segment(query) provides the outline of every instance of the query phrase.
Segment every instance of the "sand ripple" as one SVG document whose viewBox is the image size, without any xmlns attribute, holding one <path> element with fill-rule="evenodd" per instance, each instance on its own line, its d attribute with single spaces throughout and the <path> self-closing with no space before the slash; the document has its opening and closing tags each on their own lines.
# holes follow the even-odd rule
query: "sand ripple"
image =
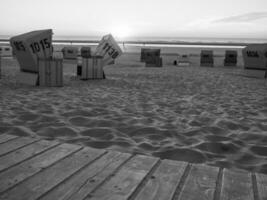
<svg viewBox="0 0 267 200">
<path fill-rule="evenodd" d="M 9 61 L 10 69 L 3 69 L 6 75 L 0 81 L 0 133 L 7 133 L 22 136 L 37 136 L 47 139 L 52 139 L 99 148 L 107 148 L 125 152 L 146 154 L 168 159 L 180 160 L 196 163 L 201 163 L 232 168 L 238 168 L 267 173 L 267 95 L 266 90 L 267 84 L 265 80 L 247 78 L 235 75 L 240 69 L 207 68 L 191 67 L 165 67 L 161 69 L 151 68 L 136 68 L 111 66 L 104 68 L 108 79 L 97 81 L 80 81 L 69 76 L 65 76 L 65 88 L 41 88 L 23 87 L 15 85 L 14 76 L 11 72 L 18 65 Z"/>
</svg>

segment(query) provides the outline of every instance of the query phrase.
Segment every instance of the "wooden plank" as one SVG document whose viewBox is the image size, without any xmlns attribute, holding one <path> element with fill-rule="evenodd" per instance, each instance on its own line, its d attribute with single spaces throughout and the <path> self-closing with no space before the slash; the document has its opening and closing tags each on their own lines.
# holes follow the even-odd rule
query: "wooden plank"
<svg viewBox="0 0 267 200">
<path fill-rule="evenodd" d="M 218 175 L 219 169 L 219 168 L 203 165 L 198 165 L 196 164 L 191 167 L 191 169 L 182 189 L 179 200 L 212 200 L 213 198 L 216 186 L 216 180 Z"/>
<path fill-rule="evenodd" d="M 250 200 L 254 199 L 253 191 L 252 186 L 252 181 L 250 173 L 245 172 L 240 170 L 231 171 L 227 169 L 224 169 L 223 174 L 222 181 L 222 185 L 221 196 L 220 200 Z"/>
<path fill-rule="evenodd" d="M 267 198 L 267 175 L 261 174 L 256 173 L 255 176 L 256 176 L 257 184 L 258 194 L 259 200 L 266 200 Z"/>
<path fill-rule="evenodd" d="M 39 155 L 18 165 L 7 170 L 2 173 L 0 173 L 0 193 L 12 187 L 27 178 L 35 174 L 45 168 L 53 164 L 63 158 L 80 149 L 82 148 L 80 146 L 67 144 L 63 144 L 59 146 L 58 146 Z"/>
<path fill-rule="evenodd" d="M 8 141 L 13 139 L 17 138 L 17 136 L 6 134 L 1 134 L 0 137 L 0 144 Z"/>
<path fill-rule="evenodd" d="M 26 200 L 34 200 L 38 198 L 43 194 L 50 190 L 57 185 L 75 173 L 86 165 L 90 163 L 105 152 L 104 150 L 93 149 L 89 148 L 85 148 L 64 159 L 52 166 L 46 169 L 34 176 L 26 180 L 22 183 L 9 190 L 4 194 L 0 198 L 4 199 L 21 200 L 25 199 Z"/>
<path fill-rule="evenodd" d="M 132 156 L 129 154 L 119 154 L 114 152 L 110 152 L 107 156 L 95 163 L 85 171 L 83 172 L 87 174 L 86 178 L 87 178 L 86 182 L 84 182 L 84 185 L 80 186 L 79 190 L 75 192 L 72 196 L 67 199 L 70 200 L 80 200 L 84 199 L 87 195 L 98 187 L 104 181 L 124 162 Z"/>
<path fill-rule="evenodd" d="M 111 174 L 126 160 L 132 155 L 128 154 L 124 154 L 117 152 L 110 151 L 106 154 L 96 161 L 90 165 L 89 165 L 66 181 L 62 183 L 51 191 L 43 196 L 38 200 L 52 200 L 50 199 L 64 200 L 68 199 L 69 200 L 73 199 L 78 200 L 83 199 L 94 189 L 101 183 Z"/>
<path fill-rule="evenodd" d="M 90 194 L 86 199 L 97 200 L 102 199 L 109 200 L 113 200 L 128 199 L 133 192 L 135 191 L 138 186 L 158 161 L 159 159 L 151 157 L 141 155 L 137 155 L 130 160 L 124 165 L 123 165 L 121 169 L 105 183 L 99 187 L 96 191 Z"/>
<path fill-rule="evenodd" d="M 23 137 L 19 137 L 17 138 L 16 138 L 12 140 L 10 140 L 4 143 L 0 144 L 0 156 L 4 155 L 10 152 L 15 150 L 32 143 L 37 141 L 41 139 L 31 138 Z"/>
<path fill-rule="evenodd" d="M 36 142 L 12 152 L 0 157 L 0 172 L 9 168 L 13 166 L 14 165 L 18 164 L 23 161 L 32 157 L 60 143 L 54 141 L 50 141 L 42 140 L 37 142 Z"/>
<path fill-rule="evenodd" d="M 147 183 L 141 190 L 135 199 L 138 200 L 163 200 L 161 199 L 167 200 L 171 200 L 179 183 L 187 165 L 187 163 L 168 160 L 164 160 L 153 174 Z"/>
</svg>

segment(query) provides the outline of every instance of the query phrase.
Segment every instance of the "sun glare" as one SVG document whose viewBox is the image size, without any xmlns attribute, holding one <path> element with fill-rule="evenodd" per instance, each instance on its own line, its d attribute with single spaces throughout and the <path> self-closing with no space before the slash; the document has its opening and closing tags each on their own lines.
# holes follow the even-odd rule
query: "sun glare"
<svg viewBox="0 0 267 200">
<path fill-rule="evenodd" d="M 123 39 L 130 36 L 131 32 L 130 28 L 126 26 L 115 26 L 111 28 L 111 32 L 113 36 L 119 39 Z"/>
</svg>

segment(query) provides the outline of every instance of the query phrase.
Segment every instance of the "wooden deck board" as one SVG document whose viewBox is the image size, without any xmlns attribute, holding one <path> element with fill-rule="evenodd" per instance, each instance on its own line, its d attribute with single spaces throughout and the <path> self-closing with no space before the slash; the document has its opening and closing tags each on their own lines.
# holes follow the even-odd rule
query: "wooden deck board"
<svg viewBox="0 0 267 200">
<path fill-rule="evenodd" d="M 132 155 L 128 154 L 124 154 L 117 152 L 109 152 L 103 156 L 90 165 L 88 166 L 72 177 L 41 198 L 39 200 L 52 200 L 50 199 L 64 200 L 68 199 L 69 200 L 73 199 L 76 200 L 82 200 L 108 177 L 124 162 Z"/>
<path fill-rule="evenodd" d="M 138 155 L 134 156 L 130 154 L 95 149 L 68 144 L 60 144 L 54 141 L 39 140 L 34 138 L 28 138 L 4 135 L 0 135 L 0 200 L 49 200 L 53 199 L 60 200 L 82 200 L 87 199 L 100 200 L 104 199 L 111 200 L 159 200 L 163 199 L 194 200 L 210 199 L 215 200 L 267 200 L 267 175 L 257 173 L 253 174 L 245 171 L 237 170 L 221 169 L 217 167 L 166 160 L 160 160 L 154 157 Z"/>
<path fill-rule="evenodd" d="M 52 141 L 41 140 L 41 141 L 36 142 L 12 152 L 0 157 L 0 172 L 9 168 L 14 165 L 21 163 L 21 162 L 34 156 L 41 153 L 46 150 L 60 143 Z"/>
<path fill-rule="evenodd" d="M 137 155 L 127 162 L 114 176 L 94 192 L 89 195 L 86 199 L 90 199 L 92 200 L 96 199 L 115 200 L 128 199 L 130 196 L 153 167 L 158 161 L 158 159 L 156 158 L 149 157 L 145 156 Z"/>
<path fill-rule="evenodd" d="M 62 144 L 62 145 L 56 147 L 50 150 L 45 152 L 37 157 L 35 157 L 5 171 L 1 173 L 0 174 L 0 193 L 12 187 L 27 178 L 37 173 L 43 169 L 53 164 L 61 159 L 78 150 L 82 148 L 75 145 Z"/>
<path fill-rule="evenodd" d="M 22 183 L 17 185 L 8 191 L 0 197 L 0 199 L 25 200 L 35 200 L 43 194 L 50 190 L 54 187 L 79 170 L 83 167 L 91 162 L 105 152 L 104 150 L 98 150 L 89 148 L 85 148 L 72 155 L 58 162 L 54 165 L 47 168 L 41 172 L 33 176 Z"/>
<path fill-rule="evenodd" d="M 26 138 L 22 137 L 24 138 L 17 138 L 13 139 L 1 144 L 0 147 L 0 156 L 2 156 L 10 152 L 15 150 L 32 143 L 37 141 L 39 139 L 31 138 Z"/>
<path fill-rule="evenodd" d="M 13 139 L 17 138 L 17 136 L 5 134 L 1 134 L 0 137 L 0 144 L 8 141 Z"/>
<path fill-rule="evenodd" d="M 157 170 L 153 173 L 151 177 L 147 183 L 141 190 L 135 199 L 140 200 L 160 200 L 162 199 L 167 200 L 171 200 L 173 196 L 181 178 L 187 165 L 187 163 L 168 160 L 164 160 L 160 165 Z"/>
<path fill-rule="evenodd" d="M 267 175 L 261 174 L 256 173 L 257 186 L 258 192 L 257 190 L 258 194 L 259 200 L 267 200 Z"/>
<path fill-rule="evenodd" d="M 180 196 L 179 200 L 213 200 L 215 190 L 216 186 L 216 181 L 218 174 L 219 170 L 218 168 L 204 165 L 193 165 L 188 176 L 186 181 L 185 182 L 182 190 Z"/>
<path fill-rule="evenodd" d="M 251 174 L 243 171 L 239 170 L 232 171 L 227 169 L 224 169 L 222 183 L 222 188 L 220 200 L 253 200 L 254 198 Z"/>
</svg>

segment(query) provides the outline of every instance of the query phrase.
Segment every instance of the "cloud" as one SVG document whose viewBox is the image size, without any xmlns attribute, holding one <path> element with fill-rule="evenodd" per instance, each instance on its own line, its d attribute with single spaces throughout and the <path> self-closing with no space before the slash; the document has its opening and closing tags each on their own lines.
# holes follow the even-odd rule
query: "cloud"
<svg viewBox="0 0 267 200">
<path fill-rule="evenodd" d="M 253 13 L 248 13 L 240 15 L 232 16 L 220 19 L 213 21 L 213 23 L 240 23 L 249 22 L 261 19 L 267 18 L 267 12 L 251 12 Z"/>
</svg>

